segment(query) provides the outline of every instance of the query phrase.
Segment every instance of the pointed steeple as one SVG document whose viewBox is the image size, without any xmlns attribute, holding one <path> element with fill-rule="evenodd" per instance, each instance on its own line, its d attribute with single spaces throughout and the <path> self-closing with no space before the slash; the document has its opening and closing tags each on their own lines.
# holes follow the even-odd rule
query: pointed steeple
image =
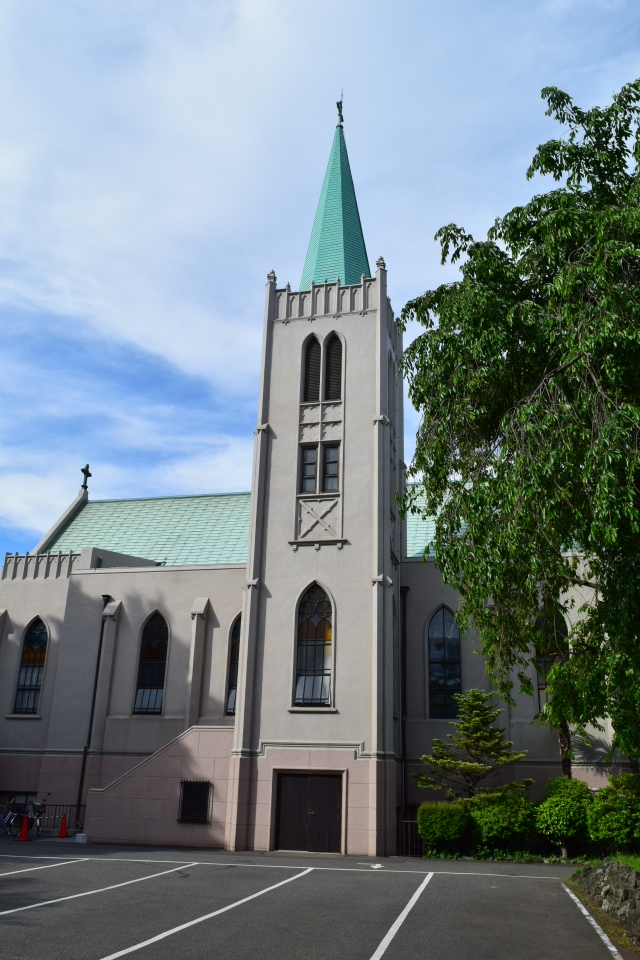
<svg viewBox="0 0 640 960">
<path fill-rule="evenodd" d="M 300 285 L 301 290 L 308 290 L 312 282 L 319 283 L 340 281 L 344 285 L 359 283 L 362 275 L 371 276 L 352 178 L 342 124 L 341 101 L 338 106 L 340 121 L 336 128 L 329 160 L 316 213 Z"/>
</svg>

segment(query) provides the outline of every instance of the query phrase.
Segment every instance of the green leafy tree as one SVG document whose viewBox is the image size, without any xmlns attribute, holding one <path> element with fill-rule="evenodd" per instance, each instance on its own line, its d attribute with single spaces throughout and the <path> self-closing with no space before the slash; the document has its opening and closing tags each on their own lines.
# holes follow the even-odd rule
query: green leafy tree
<svg viewBox="0 0 640 960">
<path fill-rule="evenodd" d="M 594 800 L 587 785 L 582 781 L 561 777 L 550 780 L 544 797 L 536 812 L 536 825 L 539 832 L 561 846 L 562 856 L 568 857 L 568 845 L 570 841 L 583 840 L 588 839 L 588 811 Z"/>
<path fill-rule="evenodd" d="M 422 756 L 420 761 L 429 768 L 427 773 L 414 775 L 420 787 L 433 790 L 445 790 L 448 799 L 477 797 L 480 793 L 496 795 L 502 792 L 522 791 L 534 781 L 529 779 L 511 782 L 502 786 L 480 786 L 482 782 L 497 772 L 518 762 L 526 756 L 526 752 L 514 752 L 512 742 L 505 739 L 504 729 L 494 726 L 494 722 L 503 711 L 491 703 L 492 695 L 472 688 L 468 693 L 455 695 L 459 711 L 458 719 L 450 722 L 456 732 L 448 735 L 448 742 L 434 738 L 431 743 L 432 753 Z"/>
<path fill-rule="evenodd" d="M 558 660 L 548 676 L 548 721 L 578 730 L 610 716 L 618 748 L 640 756 L 640 199 L 638 119 L 640 110 L 640 80 L 622 87 L 608 107 L 582 110 L 564 92 L 552 87 L 542 90 L 550 115 L 563 125 L 564 135 L 539 146 L 526 176 L 551 175 L 559 185 L 497 219 L 485 240 L 478 241 L 453 223 L 438 230 L 443 262 L 462 260 L 460 280 L 427 292 L 405 306 L 402 319 L 418 321 L 426 330 L 409 346 L 402 361 L 411 399 L 422 416 L 404 508 L 436 517 L 435 556 L 446 582 L 461 591 L 459 625 L 477 630 L 490 675 L 508 700 L 515 681 L 529 694 L 533 689 L 531 664 L 540 636 L 535 624 L 541 608 L 562 616 L 575 607 L 569 642 L 572 656 Z"/>
</svg>

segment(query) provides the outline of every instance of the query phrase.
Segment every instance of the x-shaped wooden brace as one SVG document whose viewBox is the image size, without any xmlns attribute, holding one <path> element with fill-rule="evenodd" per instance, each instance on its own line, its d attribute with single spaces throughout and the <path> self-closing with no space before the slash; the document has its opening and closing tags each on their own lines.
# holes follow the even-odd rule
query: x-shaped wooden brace
<svg viewBox="0 0 640 960">
<path fill-rule="evenodd" d="M 312 519 L 310 524 L 303 530 L 300 531 L 299 537 L 302 538 L 310 532 L 316 524 L 320 524 L 328 535 L 332 537 L 338 536 L 331 527 L 323 518 L 327 515 L 337 502 L 336 500 L 329 501 L 321 512 L 317 513 L 304 501 L 300 500 L 300 505 Z M 302 524 L 302 516 L 301 518 L 301 526 Z"/>
</svg>

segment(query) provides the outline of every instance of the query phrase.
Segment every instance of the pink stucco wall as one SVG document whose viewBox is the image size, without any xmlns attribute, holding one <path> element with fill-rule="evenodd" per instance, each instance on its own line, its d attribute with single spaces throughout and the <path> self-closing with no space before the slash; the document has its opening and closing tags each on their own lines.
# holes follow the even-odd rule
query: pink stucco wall
<svg viewBox="0 0 640 960">
<path fill-rule="evenodd" d="M 85 828 L 90 839 L 94 841 L 224 847 L 229 760 L 234 728 L 194 726 L 106 787 L 89 790 Z M 211 821 L 208 825 L 178 823 L 180 784 L 182 779 L 203 779 L 212 781 Z"/>
</svg>

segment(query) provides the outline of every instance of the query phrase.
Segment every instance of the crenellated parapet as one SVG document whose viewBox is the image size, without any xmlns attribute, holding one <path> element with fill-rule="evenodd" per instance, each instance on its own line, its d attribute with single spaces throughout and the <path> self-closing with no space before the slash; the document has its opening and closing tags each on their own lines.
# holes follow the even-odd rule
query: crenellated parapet
<svg viewBox="0 0 640 960">
<path fill-rule="evenodd" d="M 2 580 L 14 580 L 61 579 L 68 578 L 78 564 L 81 554 L 77 552 L 70 551 L 69 553 L 46 553 L 6 554 L 2 572 Z"/>
<path fill-rule="evenodd" d="M 276 289 L 273 321 L 287 323 L 295 320 L 310 320 L 323 317 L 337 317 L 347 314 L 365 314 L 378 308 L 379 302 L 377 278 L 367 278 L 363 276 L 359 284 L 343 286 L 339 282 L 319 284 L 312 283 L 309 291 L 292 292 L 288 284 L 284 289 Z"/>
</svg>

